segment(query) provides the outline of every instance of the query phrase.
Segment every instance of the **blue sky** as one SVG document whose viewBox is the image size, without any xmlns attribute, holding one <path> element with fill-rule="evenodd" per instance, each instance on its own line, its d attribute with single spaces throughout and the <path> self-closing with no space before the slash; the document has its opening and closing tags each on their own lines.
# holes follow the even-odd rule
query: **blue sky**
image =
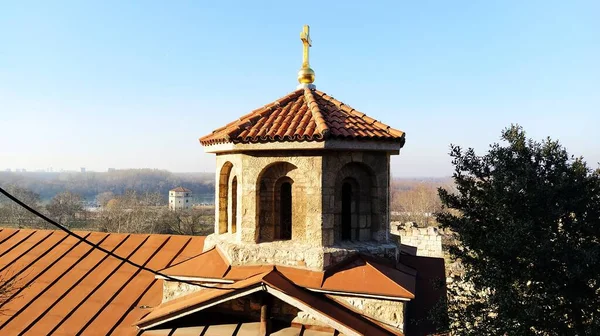
<svg viewBox="0 0 600 336">
<path fill-rule="evenodd" d="M 39 168 L 104 170 L 114 168 L 159 168 L 174 171 L 214 171 L 214 156 L 205 153 L 196 138 L 295 89 L 297 71 L 301 64 L 301 43 L 298 37 L 303 24 L 310 24 L 313 43 L 311 62 L 319 89 L 365 113 L 407 133 L 406 147 L 392 162 L 393 175 L 403 177 L 451 175 L 449 143 L 475 148 L 482 153 L 499 138 L 500 131 L 514 122 L 523 125 L 530 136 L 539 139 L 549 136 L 559 139 L 574 155 L 583 155 L 593 167 L 600 161 L 600 26 L 598 1 L 336 1 L 274 1 L 270 2 L 180 1 L 0 1 L 0 168 Z"/>
</svg>

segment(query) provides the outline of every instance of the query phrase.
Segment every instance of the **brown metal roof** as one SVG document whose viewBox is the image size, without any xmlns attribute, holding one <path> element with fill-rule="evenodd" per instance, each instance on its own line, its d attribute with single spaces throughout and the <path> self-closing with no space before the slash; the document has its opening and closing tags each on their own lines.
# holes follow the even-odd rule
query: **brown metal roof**
<svg viewBox="0 0 600 336">
<path fill-rule="evenodd" d="M 217 248 L 213 248 L 187 260 L 178 263 L 165 269 L 161 270 L 162 274 L 190 277 L 215 278 L 223 278 L 228 271 L 230 267 L 228 262 Z M 192 262 L 193 259 L 196 262 Z M 248 277 L 246 276 L 241 279 Z"/>
<path fill-rule="evenodd" d="M 241 143 L 253 143 L 299 141 L 320 141 L 328 139 L 350 139 L 396 141 L 404 142 L 404 133 L 367 116 L 349 106 L 318 90 L 304 89 L 299 89 L 238 119 L 221 128 L 215 130 L 210 134 L 200 138 L 202 145 L 209 145 L 228 142 Z"/>
<path fill-rule="evenodd" d="M 200 335 L 207 336 L 238 336 L 259 335 L 260 326 L 260 322 L 244 322 L 246 323 L 224 324 L 208 324 L 192 327 L 181 327 L 173 328 L 148 330 L 144 331 L 139 335 L 148 336 L 196 336 Z M 334 330 L 327 331 L 308 329 L 311 326 L 302 325 L 302 329 L 297 326 L 288 327 L 269 334 L 272 336 L 295 336 L 299 335 L 306 336 L 334 336 L 340 334 Z"/>
<path fill-rule="evenodd" d="M 17 290 L 7 302 L 0 302 L 0 328 L 2 334 L 13 335 L 24 333 L 34 335 L 71 335 L 79 333 L 95 335 L 134 335 L 138 332 L 131 325 L 147 312 L 139 306 L 157 306 L 162 300 L 162 285 L 152 274 L 138 269 L 96 250 L 61 231 L 0 229 L 0 276 L 17 279 Z M 94 233 L 78 232 L 88 240 L 131 260 L 153 269 L 161 269 L 181 260 L 201 253 L 205 237 L 136 234 Z"/>
<path fill-rule="evenodd" d="M 338 323 L 363 335 L 402 335 L 399 331 L 383 326 L 368 319 L 350 307 L 340 305 L 322 295 L 311 292 L 299 287 L 283 276 L 275 269 L 267 272 L 259 274 L 234 284 L 218 285 L 223 289 L 204 289 L 165 303 L 157 307 L 149 314 L 136 323 L 138 327 L 144 328 L 163 323 L 170 319 L 176 318 L 199 311 L 211 304 L 216 304 L 225 300 L 242 295 L 250 290 L 259 290 L 268 291 L 265 286 L 275 289 L 294 300 L 287 303 L 295 305 L 299 302 L 324 315 Z M 285 297 L 278 297 L 285 301 Z"/>
<path fill-rule="evenodd" d="M 297 285 L 308 288 L 329 291 L 386 296 L 397 298 L 414 299 L 415 283 L 416 272 L 407 266 L 396 267 L 385 261 L 363 255 L 358 254 L 324 272 L 313 271 L 291 267 L 270 265 L 250 266 L 231 266 L 216 247 L 206 252 L 161 271 L 162 273 L 172 276 L 176 276 L 209 279 L 241 280 L 270 270 L 275 267 L 279 273 Z"/>
</svg>

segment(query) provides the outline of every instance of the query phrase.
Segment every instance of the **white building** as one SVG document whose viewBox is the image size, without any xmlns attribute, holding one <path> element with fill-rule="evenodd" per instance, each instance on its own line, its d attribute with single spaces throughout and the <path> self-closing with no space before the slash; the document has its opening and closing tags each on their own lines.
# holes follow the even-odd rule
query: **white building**
<svg viewBox="0 0 600 336">
<path fill-rule="evenodd" d="M 178 187 L 169 191 L 169 209 L 174 210 L 183 209 L 187 209 L 191 208 L 192 204 L 192 191 L 186 188 L 182 187 Z"/>
</svg>

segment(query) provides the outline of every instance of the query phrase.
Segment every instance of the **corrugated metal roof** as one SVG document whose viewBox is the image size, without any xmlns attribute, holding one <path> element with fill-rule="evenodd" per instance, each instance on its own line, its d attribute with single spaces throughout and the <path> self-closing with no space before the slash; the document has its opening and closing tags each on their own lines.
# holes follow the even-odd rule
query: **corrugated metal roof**
<svg viewBox="0 0 600 336">
<path fill-rule="evenodd" d="M 0 229 L 0 276 L 4 279 L 16 278 L 15 291 L 7 302 L 0 302 L 0 330 L 7 335 L 19 334 L 44 335 L 73 335 L 81 332 L 87 335 L 136 335 L 137 329 L 131 325 L 148 311 L 139 306 L 155 306 L 160 304 L 162 296 L 161 282 L 152 274 L 125 263 L 71 237 L 61 231 Z M 201 253 L 205 237 L 87 232 L 78 232 L 86 239 L 132 261 L 153 269 L 161 269 Z"/>
</svg>

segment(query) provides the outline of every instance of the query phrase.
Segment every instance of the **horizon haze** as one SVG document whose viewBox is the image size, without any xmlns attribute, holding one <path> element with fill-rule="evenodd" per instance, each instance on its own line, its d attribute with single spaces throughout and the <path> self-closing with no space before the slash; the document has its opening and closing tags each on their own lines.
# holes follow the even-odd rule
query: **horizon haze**
<svg viewBox="0 0 600 336">
<path fill-rule="evenodd" d="M 600 66 L 599 20 L 600 1 L 468 2 L 372 3 L 349 1 L 342 5 L 309 1 L 302 4 L 307 10 L 299 10 L 292 4 L 276 2 L 228 3 L 201 2 L 169 3 L 154 1 L 58 2 L 4 3 L 0 15 L 0 126 L 0 141 L 5 145 L 0 153 L 0 169 L 37 169 L 105 171 L 109 168 L 155 168 L 178 172 L 214 172 L 214 155 L 204 153 L 198 138 L 296 89 L 296 73 L 301 66 L 302 46 L 298 35 L 305 23 L 311 26 L 311 67 L 316 71 L 316 87 L 381 122 L 406 132 L 407 141 L 399 156 L 393 156 L 391 171 L 395 177 L 444 177 L 453 173 L 448 154 L 450 143 L 475 148 L 482 155 L 491 143 L 499 141 L 501 130 L 515 122 L 523 126 L 530 137 L 540 141 L 547 136 L 557 139 L 575 156 L 582 156 L 594 168 L 600 161 L 600 136 L 596 130 L 600 122 Z"/>
</svg>

